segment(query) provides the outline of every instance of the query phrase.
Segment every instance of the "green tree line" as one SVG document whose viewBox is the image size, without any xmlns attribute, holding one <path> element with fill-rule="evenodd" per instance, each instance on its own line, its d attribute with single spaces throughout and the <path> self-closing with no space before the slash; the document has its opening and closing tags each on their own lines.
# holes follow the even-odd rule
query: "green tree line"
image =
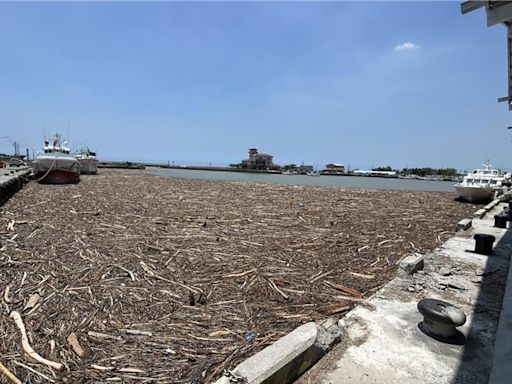
<svg viewBox="0 0 512 384">
<path fill-rule="evenodd" d="M 432 175 L 451 176 L 455 176 L 458 174 L 456 169 L 452 168 L 437 168 L 424 167 L 420 168 L 405 168 L 401 170 L 394 170 L 398 173 L 405 175 L 415 175 L 423 177 L 425 176 Z M 374 171 L 394 171 L 390 166 L 385 166 L 383 167 L 377 167 L 371 169 Z"/>
</svg>

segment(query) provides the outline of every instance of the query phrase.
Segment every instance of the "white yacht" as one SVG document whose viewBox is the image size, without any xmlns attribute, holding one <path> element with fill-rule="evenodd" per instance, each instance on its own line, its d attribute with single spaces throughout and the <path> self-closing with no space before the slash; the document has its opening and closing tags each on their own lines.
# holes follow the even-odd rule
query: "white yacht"
<svg viewBox="0 0 512 384">
<path fill-rule="evenodd" d="M 76 157 L 79 162 L 81 166 L 81 174 L 97 174 L 97 164 L 98 162 L 96 158 L 96 153 L 92 151 L 87 147 L 83 147 L 78 153 Z"/>
<path fill-rule="evenodd" d="M 497 169 L 492 169 L 492 166 L 487 162 L 482 169 L 475 169 L 472 173 L 468 173 L 461 182 L 455 185 L 457 197 L 470 202 L 475 202 L 493 199 L 496 195 L 506 192 L 511 183 L 511 177 L 510 173 L 504 173 Z"/>
<path fill-rule="evenodd" d="M 53 141 L 51 143 L 46 139 L 43 153 L 39 153 L 35 159 L 33 164 L 35 177 L 40 183 L 55 184 L 67 184 L 79 182 L 79 178 L 81 166 L 77 159 L 70 153 L 70 149 L 66 141 L 62 142 L 59 134 L 55 134 Z"/>
</svg>

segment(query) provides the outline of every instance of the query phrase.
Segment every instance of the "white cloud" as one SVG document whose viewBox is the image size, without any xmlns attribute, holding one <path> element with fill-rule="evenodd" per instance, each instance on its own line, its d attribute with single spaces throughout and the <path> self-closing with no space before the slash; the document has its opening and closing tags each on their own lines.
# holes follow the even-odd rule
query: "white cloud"
<svg viewBox="0 0 512 384">
<path fill-rule="evenodd" d="M 420 45 L 412 43 L 413 42 L 404 42 L 404 43 L 397 45 L 394 48 L 395 51 L 403 51 L 416 50 L 420 48 Z"/>
</svg>

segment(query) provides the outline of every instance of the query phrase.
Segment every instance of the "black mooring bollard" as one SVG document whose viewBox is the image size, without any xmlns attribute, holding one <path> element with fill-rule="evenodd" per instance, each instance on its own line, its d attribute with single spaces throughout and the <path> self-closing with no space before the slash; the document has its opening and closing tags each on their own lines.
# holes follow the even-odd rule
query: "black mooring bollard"
<svg viewBox="0 0 512 384">
<path fill-rule="evenodd" d="M 506 216 L 500 215 L 495 215 L 494 217 L 495 221 L 494 226 L 498 228 L 506 228 L 507 218 Z"/>
<path fill-rule="evenodd" d="M 492 255 L 493 244 L 495 240 L 495 237 L 491 235 L 485 234 L 476 234 L 475 233 L 474 238 L 476 240 L 475 249 L 475 253 L 486 255 Z"/>
<path fill-rule="evenodd" d="M 462 310 L 456 306 L 447 302 L 435 299 L 427 299 L 429 298 L 420 300 L 417 306 L 418 310 L 424 317 L 423 322 L 419 325 L 421 330 L 432 336 L 438 336 L 444 338 L 448 338 L 453 337 L 456 333 L 456 327 L 463 325 L 466 321 L 466 316 Z"/>
</svg>

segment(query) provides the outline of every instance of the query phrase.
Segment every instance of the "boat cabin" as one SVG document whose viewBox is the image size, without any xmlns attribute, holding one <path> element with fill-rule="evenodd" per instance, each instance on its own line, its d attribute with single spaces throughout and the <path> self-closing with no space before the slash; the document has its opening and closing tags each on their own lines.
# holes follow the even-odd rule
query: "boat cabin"
<svg viewBox="0 0 512 384">
<path fill-rule="evenodd" d="M 45 140 L 44 144 L 44 153 L 58 153 L 69 154 L 70 152 L 70 148 L 66 146 L 67 142 L 65 140 L 62 146 L 61 144 L 60 137 L 60 135 L 56 134 L 54 139 L 53 141 L 53 145 L 50 145 L 50 142 L 47 140 Z"/>
<path fill-rule="evenodd" d="M 473 174 L 483 175 L 492 176 L 499 176 L 499 174 L 498 170 L 490 169 L 475 169 L 473 172 Z"/>
<path fill-rule="evenodd" d="M 468 178 L 465 180 L 466 184 L 473 184 L 492 185 L 497 185 L 501 184 L 501 180 L 497 179 L 491 179 L 473 178 Z"/>
<path fill-rule="evenodd" d="M 504 177 L 499 170 L 487 167 L 483 169 L 474 169 L 473 173 L 469 174 L 464 178 L 463 183 L 467 185 L 493 186 L 501 186 L 503 181 Z"/>
</svg>

